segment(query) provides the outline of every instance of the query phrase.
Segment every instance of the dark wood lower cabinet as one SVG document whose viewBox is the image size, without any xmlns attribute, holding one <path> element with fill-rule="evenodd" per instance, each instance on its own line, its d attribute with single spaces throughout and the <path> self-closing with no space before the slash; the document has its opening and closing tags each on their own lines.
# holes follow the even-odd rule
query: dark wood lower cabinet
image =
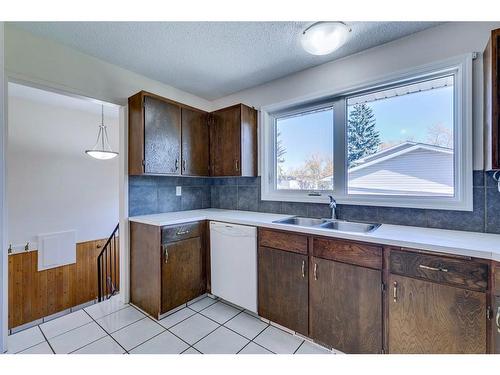
<svg viewBox="0 0 500 375">
<path fill-rule="evenodd" d="M 205 292 L 204 263 L 202 240 L 200 237 L 196 237 L 162 245 L 162 284 L 161 313 L 167 312 L 195 298 Z"/>
<path fill-rule="evenodd" d="M 390 353 L 418 353 L 429 354 L 452 353 L 486 353 L 486 293 L 478 292 L 402 276 L 390 275 L 390 284 L 388 322 L 388 348 Z"/>
<path fill-rule="evenodd" d="M 263 317 L 290 329 L 308 336 L 308 257 L 305 255 L 279 250 L 269 248 L 260 246 L 258 250 L 258 298 L 259 304 L 258 309 L 259 315 Z"/>
<path fill-rule="evenodd" d="M 500 296 L 494 296 L 493 298 L 494 302 L 493 317 L 494 317 L 493 330 L 494 334 L 493 337 L 493 348 L 492 352 L 496 354 L 500 354 Z"/>
<path fill-rule="evenodd" d="M 207 281 L 206 274 L 205 228 L 204 223 L 192 223 L 163 227 L 132 222 L 130 222 L 130 298 L 131 302 L 155 318 L 205 293 Z"/>
<path fill-rule="evenodd" d="M 311 261 L 310 280 L 310 337 L 318 342 L 346 353 L 382 353 L 382 278 L 381 271 L 313 257 Z"/>
</svg>

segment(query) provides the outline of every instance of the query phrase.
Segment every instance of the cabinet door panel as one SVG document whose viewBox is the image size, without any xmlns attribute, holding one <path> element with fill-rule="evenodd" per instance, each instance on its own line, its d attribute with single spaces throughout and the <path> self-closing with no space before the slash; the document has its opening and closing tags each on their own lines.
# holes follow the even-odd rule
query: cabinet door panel
<svg viewBox="0 0 500 375">
<path fill-rule="evenodd" d="M 493 342 L 493 353 L 498 354 L 500 354 L 500 296 L 493 296 L 494 302 L 493 317 L 494 315 L 493 331 L 494 329 Z"/>
<path fill-rule="evenodd" d="M 259 247 L 258 254 L 258 305 L 259 315 L 274 322 L 300 333 L 306 335 L 308 334 L 308 291 L 307 268 L 308 260 L 307 256 L 263 247 Z"/>
<path fill-rule="evenodd" d="M 201 237 L 197 237 L 162 245 L 162 284 L 161 313 L 164 313 L 189 301 L 204 293 L 205 288 L 204 267 L 204 259 L 202 251 L 202 242 Z"/>
<path fill-rule="evenodd" d="M 389 310 L 389 353 L 426 353 L 430 354 L 449 353 L 463 354 L 468 353 L 486 353 L 486 293 L 477 292 L 401 276 L 390 275 Z"/>
<path fill-rule="evenodd" d="M 182 174 L 193 176 L 206 176 L 210 173 L 208 169 L 209 163 L 209 133 L 207 123 L 207 113 L 184 108 L 182 110 Z"/>
<path fill-rule="evenodd" d="M 310 332 L 313 339 L 343 352 L 350 353 L 381 353 L 382 347 L 382 291 L 381 287 L 382 279 L 381 271 L 366 268 L 313 257 L 311 262 L 310 281 Z"/>
<path fill-rule="evenodd" d="M 144 99 L 144 122 L 145 126 L 144 141 L 145 145 L 144 147 L 145 173 L 156 174 L 178 174 L 180 170 L 181 112 L 180 106 L 147 96 Z"/>
<path fill-rule="evenodd" d="M 241 146 L 240 106 L 235 106 L 223 110 L 214 112 L 213 115 L 213 122 L 211 129 L 210 140 L 211 144 L 210 153 L 211 151 L 212 175 L 217 176 L 236 176 L 241 175 L 241 162 L 240 158 Z"/>
</svg>

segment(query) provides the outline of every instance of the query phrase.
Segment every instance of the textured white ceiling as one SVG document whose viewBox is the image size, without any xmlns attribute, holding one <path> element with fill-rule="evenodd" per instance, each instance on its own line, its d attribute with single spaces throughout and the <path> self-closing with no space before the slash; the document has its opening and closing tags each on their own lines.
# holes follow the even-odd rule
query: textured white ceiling
<svg viewBox="0 0 500 375">
<path fill-rule="evenodd" d="M 311 22 L 16 22 L 16 26 L 38 35 L 50 38 L 103 60 L 207 99 L 212 100 L 282 77 L 295 72 L 355 53 L 414 33 L 439 24 L 431 22 L 349 22 L 352 32 L 348 41 L 341 49 L 327 56 L 314 56 L 307 53 L 301 48 L 299 35 Z"/>
</svg>

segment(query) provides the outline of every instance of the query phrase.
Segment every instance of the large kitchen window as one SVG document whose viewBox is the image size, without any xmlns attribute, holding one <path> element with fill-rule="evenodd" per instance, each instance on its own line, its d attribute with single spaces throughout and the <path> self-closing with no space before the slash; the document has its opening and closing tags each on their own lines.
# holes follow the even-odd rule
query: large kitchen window
<svg viewBox="0 0 500 375">
<path fill-rule="evenodd" d="M 333 194 L 339 203 L 405 207 L 468 210 L 472 209 L 471 94 L 471 60 L 469 56 L 451 63 L 402 75 L 398 78 L 308 103 L 300 103 L 264 113 L 262 198 L 266 200 L 279 200 L 305 202 L 326 202 L 327 195 Z"/>
</svg>

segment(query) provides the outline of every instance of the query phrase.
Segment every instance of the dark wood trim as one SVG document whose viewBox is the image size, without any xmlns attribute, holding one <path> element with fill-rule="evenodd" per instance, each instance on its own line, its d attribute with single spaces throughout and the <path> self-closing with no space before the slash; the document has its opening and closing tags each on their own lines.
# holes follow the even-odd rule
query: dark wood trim
<svg viewBox="0 0 500 375">
<path fill-rule="evenodd" d="M 128 99 L 128 171 L 129 175 L 140 175 L 144 174 L 144 140 L 145 142 L 144 133 L 144 114 L 143 97 L 141 93 L 138 93 Z"/>
</svg>

